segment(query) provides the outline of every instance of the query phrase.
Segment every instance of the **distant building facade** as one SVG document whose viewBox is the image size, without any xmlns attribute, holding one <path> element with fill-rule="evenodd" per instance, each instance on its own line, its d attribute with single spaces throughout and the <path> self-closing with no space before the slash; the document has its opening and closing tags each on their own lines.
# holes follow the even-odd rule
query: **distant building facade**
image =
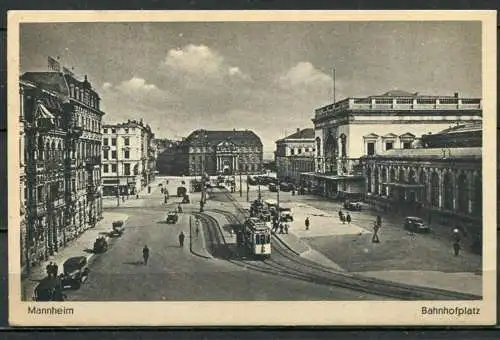
<svg viewBox="0 0 500 340">
<path fill-rule="evenodd" d="M 21 228 L 22 268 L 25 273 L 38 263 L 45 260 L 87 229 L 95 225 L 102 216 L 101 182 L 100 173 L 101 124 L 103 113 L 100 109 L 100 98 L 86 78 L 80 81 L 71 73 L 52 71 L 50 72 L 26 72 L 20 77 L 21 165 Z"/>
<path fill-rule="evenodd" d="M 315 139 L 314 128 L 301 129 L 299 127 L 295 133 L 276 141 L 275 159 L 277 172 L 277 177 L 281 180 L 298 184 L 300 181 L 300 173 L 309 173 L 314 171 Z"/>
<path fill-rule="evenodd" d="M 246 174 L 254 174 L 261 173 L 262 169 L 263 146 L 261 140 L 253 131 L 247 130 L 218 131 L 196 130 L 183 140 L 179 147 L 177 155 L 177 161 L 181 168 L 182 174 L 191 175 L 201 175 L 205 173 L 209 175 L 223 174 L 228 175 L 232 175 L 241 173 Z"/>
<path fill-rule="evenodd" d="M 365 180 L 359 159 L 365 155 L 373 155 L 393 149 L 410 149 L 420 146 L 420 137 L 425 134 L 438 132 L 458 122 L 479 122 L 482 118 L 482 104 L 480 98 L 461 98 L 457 92 L 454 96 L 431 96 L 394 90 L 381 95 L 359 98 L 348 98 L 316 110 L 313 120 L 315 131 L 315 172 L 301 175 L 301 182 L 303 186 L 321 195 L 331 197 L 363 197 L 365 190 Z"/>
<path fill-rule="evenodd" d="M 123 196 L 134 195 L 153 181 L 156 173 L 156 146 L 154 142 L 154 136 L 149 125 L 143 123 L 143 121 L 129 120 L 127 122 L 116 124 L 103 124 L 102 166 L 103 192 L 105 196 L 114 196 L 118 195 Z"/>
<path fill-rule="evenodd" d="M 158 172 L 163 175 L 172 175 L 177 176 L 182 175 L 183 170 L 182 157 L 180 157 L 180 154 L 182 142 L 181 140 L 173 140 L 163 139 L 157 141 L 158 148 L 157 165 Z"/>
<path fill-rule="evenodd" d="M 459 223 L 470 232 L 478 233 L 482 224 L 482 126 L 481 122 L 459 124 L 435 134 L 422 135 L 422 147 L 413 149 L 394 149 L 375 155 L 362 157 L 363 170 L 366 178 L 367 201 L 380 210 L 395 209 L 403 213 L 412 214 L 425 218 L 429 216 L 437 222 L 441 220 L 451 227 Z"/>
</svg>

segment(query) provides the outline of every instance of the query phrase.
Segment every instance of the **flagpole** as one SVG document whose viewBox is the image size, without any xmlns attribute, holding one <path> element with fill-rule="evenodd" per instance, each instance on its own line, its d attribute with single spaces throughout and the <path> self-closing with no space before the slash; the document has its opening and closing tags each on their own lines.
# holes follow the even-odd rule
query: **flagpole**
<svg viewBox="0 0 500 340">
<path fill-rule="evenodd" d="M 335 105 L 336 97 L 336 92 L 335 94 L 336 88 L 336 70 L 337 69 L 333 68 L 333 85 L 332 83 L 333 87 L 333 102 Z"/>
</svg>

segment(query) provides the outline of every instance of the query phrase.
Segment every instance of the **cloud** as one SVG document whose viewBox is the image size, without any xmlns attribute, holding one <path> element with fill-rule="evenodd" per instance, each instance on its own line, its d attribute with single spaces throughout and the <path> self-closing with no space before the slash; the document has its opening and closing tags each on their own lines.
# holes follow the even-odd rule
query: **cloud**
<svg viewBox="0 0 500 340">
<path fill-rule="evenodd" d="M 196 77 L 219 79 L 229 76 L 234 78 L 249 79 L 248 75 L 244 74 L 239 67 L 231 65 L 226 62 L 224 57 L 217 52 L 204 45 L 198 45 L 190 44 L 182 48 L 172 49 L 167 52 L 167 55 L 161 63 L 161 67 L 165 68 L 172 72 Z"/>
<path fill-rule="evenodd" d="M 320 88 L 330 86 L 331 89 L 332 77 L 317 69 L 309 62 L 299 62 L 298 64 L 289 69 L 286 73 L 278 77 L 278 82 L 281 88 L 285 89 L 316 88 Z"/>
<path fill-rule="evenodd" d="M 116 88 L 121 91 L 127 94 L 131 94 L 135 95 L 139 94 L 146 94 L 156 92 L 161 92 L 156 85 L 152 84 L 147 84 L 146 80 L 138 77 L 134 77 L 126 81 L 121 82 Z"/>
<path fill-rule="evenodd" d="M 113 85 L 111 83 L 107 82 L 105 82 L 102 86 L 103 89 L 106 90 L 107 90 L 113 87 Z"/>
</svg>

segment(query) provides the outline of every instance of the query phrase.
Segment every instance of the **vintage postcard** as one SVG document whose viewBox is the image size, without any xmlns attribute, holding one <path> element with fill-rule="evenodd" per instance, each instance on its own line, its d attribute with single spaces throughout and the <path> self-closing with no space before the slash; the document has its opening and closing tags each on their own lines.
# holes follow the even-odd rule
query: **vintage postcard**
<svg viewBox="0 0 500 340">
<path fill-rule="evenodd" d="M 159 11 L 13 11 L 8 14 L 9 264 L 9 313 L 11 325 L 38 326 L 355 325 L 490 325 L 496 323 L 496 13 L 492 11 L 310 11 Z"/>
</svg>

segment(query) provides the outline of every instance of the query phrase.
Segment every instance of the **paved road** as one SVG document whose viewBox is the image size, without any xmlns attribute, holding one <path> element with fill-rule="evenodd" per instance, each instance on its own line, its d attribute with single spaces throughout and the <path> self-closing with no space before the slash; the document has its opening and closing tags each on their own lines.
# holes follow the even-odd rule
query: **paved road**
<svg viewBox="0 0 500 340">
<path fill-rule="evenodd" d="M 231 263 L 222 259 L 204 259 L 191 254 L 189 250 L 188 206 L 176 226 L 163 223 L 165 212 L 178 206 L 172 199 L 168 208 L 163 205 L 160 192 L 156 191 L 142 199 L 142 206 L 113 208 L 117 212 L 126 212 L 129 216 L 126 231 L 123 236 L 114 243 L 107 253 L 100 255 L 92 262 L 90 279 L 77 291 L 68 292 L 68 300 L 87 301 L 150 301 L 173 300 L 177 301 L 196 300 L 269 300 L 382 300 L 383 298 L 325 284 L 318 284 L 295 278 L 263 273 Z M 146 243 L 151 250 L 151 256 L 148 265 L 142 265 L 142 248 Z M 182 230 L 187 237 L 183 248 L 179 247 L 178 235 Z M 176 186 L 175 182 L 171 181 L 170 186 Z"/>
<path fill-rule="evenodd" d="M 308 239 L 309 244 L 346 270 L 355 272 L 385 270 L 432 270 L 446 272 L 480 272 L 482 267 L 481 256 L 472 253 L 466 249 L 457 257 L 453 256 L 452 243 L 445 231 L 429 234 L 420 234 L 412 235 L 403 229 L 401 216 L 383 214 L 383 227 L 380 232 L 381 244 L 371 244 L 371 234 L 360 236 L 355 235 L 314 237 Z M 328 200 L 310 195 L 292 196 L 290 192 L 280 192 L 280 202 L 285 203 L 301 202 L 336 216 L 340 209 L 344 210 L 341 203 Z M 361 212 L 350 212 L 354 223 L 358 226 L 371 231 L 371 226 L 378 213 L 370 210 L 365 210 Z M 276 198 L 276 193 L 271 193 L 266 189 L 261 190 L 264 198 Z M 241 199 L 238 194 L 233 195 L 239 200 L 247 200 L 244 193 Z M 255 199 L 255 186 L 252 191 L 249 199 Z"/>
</svg>

